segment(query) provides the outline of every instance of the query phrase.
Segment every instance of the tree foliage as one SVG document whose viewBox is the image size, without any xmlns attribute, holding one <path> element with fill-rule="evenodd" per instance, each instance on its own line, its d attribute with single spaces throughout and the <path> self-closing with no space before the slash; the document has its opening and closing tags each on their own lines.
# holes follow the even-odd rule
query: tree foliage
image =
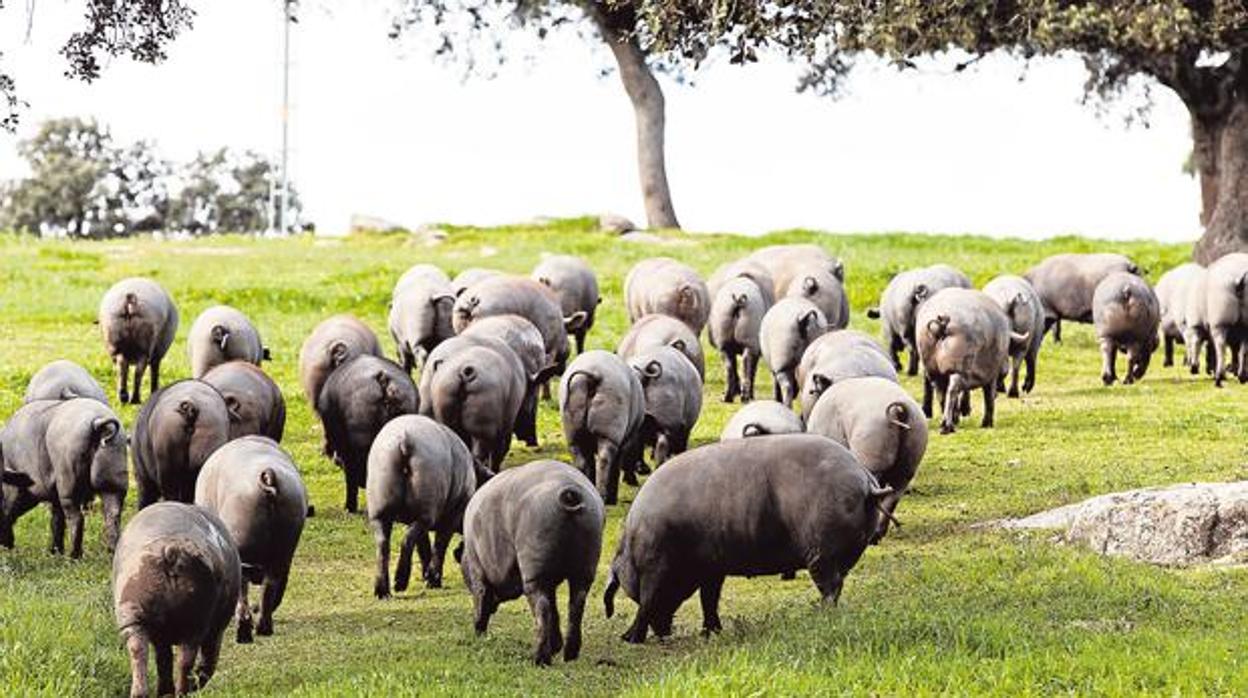
<svg viewBox="0 0 1248 698">
<path fill-rule="evenodd" d="M 258 232 L 267 229 L 273 165 L 268 159 L 251 152 L 235 154 L 225 149 L 200 154 L 192 161 L 177 168 L 160 156 L 152 143 L 144 141 L 118 146 L 109 132 L 94 122 L 73 117 L 45 122 L 31 139 L 22 142 L 18 149 L 30 169 L 29 177 L 6 184 L 0 192 L 0 228 L 35 233 L 76 237 L 108 237 L 156 231 L 204 234 L 223 232 Z M 297 192 L 291 191 L 291 209 L 298 213 L 300 207 Z"/>
<path fill-rule="evenodd" d="M 66 76 L 90 82 L 100 76 L 101 60 L 110 57 L 127 57 L 138 62 L 157 63 L 166 59 L 166 47 L 184 31 L 192 28 L 195 12 L 182 0 L 84 0 L 83 25 L 72 33 L 60 51 L 67 61 Z M 16 127 L 22 103 L 15 80 L 0 67 L 0 127 L 11 131 Z M 4 0 L 0 0 L 0 10 L 4 9 Z"/>
</svg>

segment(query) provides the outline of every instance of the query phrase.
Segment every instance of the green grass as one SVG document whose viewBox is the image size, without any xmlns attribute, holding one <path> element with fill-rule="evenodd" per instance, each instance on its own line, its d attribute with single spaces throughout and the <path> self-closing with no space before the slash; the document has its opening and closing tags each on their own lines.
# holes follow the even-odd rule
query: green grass
<svg viewBox="0 0 1248 698">
<path fill-rule="evenodd" d="M 410 591 L 384 603 L 372 598 L 373 543 L 363 520 L 343 513 L 340 474 L 318 452 L 320 430 L 296 386 L 298 344 L 320 319 L 337 312 L 355 312 L 385 337 L 386 303 L 394 279 L 413 262 L 432 261 L 451 271 L 483 265 L 527 274 L 544 251 L 583 254 L 598 271 L 606 298 L 590 346 L 612 349 L 626 328 L 620 285 L 631 263 L 659 253 L 683 259 L 705 274 L 754 247 L 778 242 L 815 241 L 846 260 L 855 328 L 879 332 L 865 314 L 893 272 L 941 260 L 961 267 L 980 285 L 999 272 L 1020 272 L 1047 254 L 1076 250 L 1115 250 L 1130 254 L 1155 278 L 1187 258 L 1186 246 L 1065 239 L 1042 242 L 920 235 L 825 236 L 797 230 L 756 239 L 726 236 L 669 237 L 663 245 L 635 245 L 593 232 L 591 220 L 572 220 L 544 227 L 452 228 L 449 241 L 429 248 L 399 234 L 339 240 L 255 241 L 237 236 L 174 244 L 141 240 L 71 244 L 0 237 L 0 416 L 16 410 L 27 379 L 43 362 L 60 357 L 76 360 L 110 386 L 111 371 L 93 320 L 98 299 L 111 282 L 128 275 L 151 275 L 171 290 L 182 312 L 182 329 L 164 369 L 168 380 L 188 374 L 184 336 L 197 312 L 220 301 L 238 306 L 256 321 L 276 359 L 267 365 L 290 401 L 286 446 L 305 474 L 318 511 L 305 532 L 275 636 L 247 646 L 227 645 L 210 695 L 534 694 L 858 694 L 1248 693 L 1242 646 L 1248 618 L 1248 576 L 1235 569 L 1163 570 L 1050 544 L 1044 535 L 984 531 L 975 522 L 1033 512 L 1117 489 L 1192 480 L 1248 478 L 1245 387 L 1221 389 L 1155 361 L 1147 379 L 1135 386 L 1100 387 L 1098 354 L 1089 327 L 1071 326 L 1066 344 L 1042 351 L 1037 390 L 1022 400 L 1001 401 L 996 429 L 982 431 L 973 419 L 954 436 L 934 437 L 911 491 L 898 512 L 905 526 L 868 553 L 849 578 L 839 608 L 820 608 L 810 580 L 731 579 L 724 592 L 722 636 L 701 639 L 696 602 L 681 609 L 673 638 L 634 648 L 619 640 L 635 606 L 607 621 L 597 601 L 632 488 L 609 514 L 607 542 L 580 661 L 541 670 L 528 665 L 532 620 L 523 600 L 503 606 L 485 639 L 472 635 L 470 603 L 453 562 L 448 562 L 447 589 Z M 41 509 L 19 521 L 15 552 L 0 551 L 0 695 L 116 695 L 128 689 L 128 664 L 112 623 L 108 559 L 99 542 L 99 513 L 89 516 L 87 554 L 77 563 L 46 554 L 48 517 Z M 694 442 L 712 441 L 734 408 L 718 401 L 724 383 L 718 358 L 709 354 L 707 400 Z M 509 463 L 566 455 L 554 405 L 544 403 L 539 426 L 542 449 L 513 446 Z"/>
</svg>

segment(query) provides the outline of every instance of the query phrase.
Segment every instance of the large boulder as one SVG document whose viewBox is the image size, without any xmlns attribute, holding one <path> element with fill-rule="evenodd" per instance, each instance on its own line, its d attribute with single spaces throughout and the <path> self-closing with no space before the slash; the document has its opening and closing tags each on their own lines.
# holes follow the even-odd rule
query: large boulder
<svg viewBox="0 0 1248 698">
<path fill-rule="evenodd" d="M 1002 526 L 1013 529 L 1061 529 L 1064 541 L 1086 546 L 1103 554 L 1123 556 L 1158 565 L 1175 566 L 1248 561 L 1248 482 L 1195 483 L 1114 493 L 1018 519 L 1001 522 Z"/>
</svg>

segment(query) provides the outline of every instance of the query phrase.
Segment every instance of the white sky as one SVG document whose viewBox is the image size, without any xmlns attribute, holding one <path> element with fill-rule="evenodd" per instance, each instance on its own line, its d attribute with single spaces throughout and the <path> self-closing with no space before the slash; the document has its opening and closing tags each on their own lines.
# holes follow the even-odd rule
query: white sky
<svg viewBox="0 0 1248 698">
<path fill-rule="evenodd" d="M 1080 102 L 1084 72 L 1076 59 L 1034 64 L 1021 83 L 1017 64 L 994 58 L 956 77 L 936 69 L 902 74 L 886 68 L 862 69 L 841 101 L 793 93 L 799 68 L 774 60 L 742 69 L 722 62 L 696 74 L 692 88 L 662 78 L 668 105 L 668 170 L 678 216 L 688 230 L 755 232 L 801 226 L 841 232 L 899 230 L 1041 237 L 1069 233 L 1118 238 L 1193 239 L 1198 236 L 1198 188 L 1180 169 L 1190 149 L 1188 114 L 1176 98 L 1162 89 L 1149 128 L 1126 128 L 1118 115 L 1102 118 Z M 611 59 L 605 50 L 564 31 L 494 79 L 462 79 L 462 68 L 430 62 L 427 52 L 386 39 L 391 2 L 354 0 L 348 9 L 305 9 L 296 28 L 293 120 L 294 174 L 310 217 L 325 231 L 343 230 L 351 213 L 375 215 L 412 226 L 431 221 L 484 224 L 612 211 L 645 223 L 636 176 L 632 111 L 615 75 L 600 76 Z M 277 143 L 280 12 L 278 1 L 218 0 L 196 2 L 197 26 L 171 46 L 170 60 L 157 68 L 116 60 L 93 86 L 67 80 L 58 49 L 79 20 L 81 1 L 38 0 L 31 39 L 25 42 L 25 1 L 10 0 L 0 14 L 1 59 L 30 105 L 17 138 L 0 132 L 0 178 L 21 175 L 14 144 L 44 117 L 93 114 L 122 140 L 153 139 L 171 159 L 223 145 L 274 152 Z"/>
</svg>

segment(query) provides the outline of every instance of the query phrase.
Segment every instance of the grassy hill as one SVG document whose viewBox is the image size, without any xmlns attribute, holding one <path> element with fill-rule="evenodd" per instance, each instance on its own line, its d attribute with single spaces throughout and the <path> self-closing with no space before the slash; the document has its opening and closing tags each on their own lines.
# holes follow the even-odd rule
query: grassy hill
<svg viewBox="0 0 1248 698">
<path fill-rule="evenodd" d="M 416 588 L 383 603 L 372 598 L 373 544 L 364 519 L 344 513 L 340 472 L 319 454 L 320 430 L 298 388 L 296 358 L 300 343 L 318 321 L 336 312 L 353 312 L 371 324 L 392 353 L 384 319 L 393 282 L 413 262 L 435 262 L 452 273 L 473 265 L 527 273 L 545 251 L 580 254 L 597 269 L 606 299 L 588 345 L 612 350 L 627 327 L 620 289 L 629 266 L 646 256 L 667 255 L 686 261 L 704 274 L 756 246 L 813 240 L 846 260 L 853 326 L 877 334 L 879 325 L 864 316 L 893 272 L 939 260 L 962 268 L 980 285 L 1001 272 L 1019 273 L 1046 255 L 1064 251 L 1113 250 L 1133 256 L 1153 280 L 1188 257 L 1188 247 L 1065 238 L 1043 242 L 921 235 L 835 236 L 796 231 L 762 237 L 684 236 L 641 245 L 594 232 L 591 220 L 574 220 L 543 227 L 451 228 L 448 241 L 429 247 L 405 235 L 271 241 L 234 237 L 171 244 L 142 240 L 70 244 L 0 236 L 0 417 L 15 411 L 28 378 L 46 361 L 67 357 L 84 365 L 107 387 L 114 381 L 94 320 L 98 299 L 113 281 L 129 275 L 149 275 L 170 289 L 182 313 L 182 328 L 162 371 L 168 381 L 188 375 L 185 336 L 196 314 L 213 303 L 230 303 L 251 315 L 274 354 L 268 369 L 288 396 L 286 443 L 308 482 L 318 512 L 305 530 L 274 636 L 243 647 L 228 642 L 209 695 L 534 694 L 661 694 L 1216 693 L 1248 693 L 1242 631 L 1248 624 L 1248 575 L 1235 569 L 1168 571 L 1052 545 L 1043 536 L 973 529 L 975 522 L 1037 511 L 1099 493 L 1151 484 L 1248 478 L 1244 425 L 1248 420 L 1248 386 L 1222 389 L 1155 360 L 1142 384 L 1101 388 L 1098 354 L 1090 327 L 1071 325 L 1065 345 L 1043 347 L 1036 392 L 1022 400 L 1000 400 L 996 429 L 982 430 L 973 418 L 955 436 L 934 436 L 911 491 L 897 512 L 904 525 L 867 554 L 848 579 L 839 608 L 820 608 L 809 577 L 730 579 L 724 590 L 722 636 L 702 639 L 696 601 L 681 609 L 672 639 L 634 647 L 619 640 L 636 606 L 625 600 L 617 617 L 605 620 L 599 598 L 623 513 L 636 491 L 624 486 L 621 505 L 609 512 L 607 543 L 587 619 L 582 659 L 543 670 L 528 665 L 532 620 L 523 600 L 504 605 L 485 639 L 472 635 L 471 602 L 451 561 L 443 590 Z M 128 664 L 112 621 L 108 558 L 99 541 L 100 515 L 88 516 L 86 556 L 79 563 L 48 555 L 48 515 L 40 508 L 17 525 L 17 551 L 0 551 L 0 695 L 118 695 L 128 690 Z M 708 398 L 693 441 L 712 442 L 735 407 L 720 403 L 724 378 L 718 356 L 708 355 Z M 508 463 L 567 457 L 554 404 L 541 405 L 540 450 L 514 445 Z M 120 414 L 129 427 L 137 411 L 127 405 Z M 905 379 L 906 387 L 919 396 L 918 379 Z M 769 375 L 758 392 L 770 394 Z"/>
</svg>

